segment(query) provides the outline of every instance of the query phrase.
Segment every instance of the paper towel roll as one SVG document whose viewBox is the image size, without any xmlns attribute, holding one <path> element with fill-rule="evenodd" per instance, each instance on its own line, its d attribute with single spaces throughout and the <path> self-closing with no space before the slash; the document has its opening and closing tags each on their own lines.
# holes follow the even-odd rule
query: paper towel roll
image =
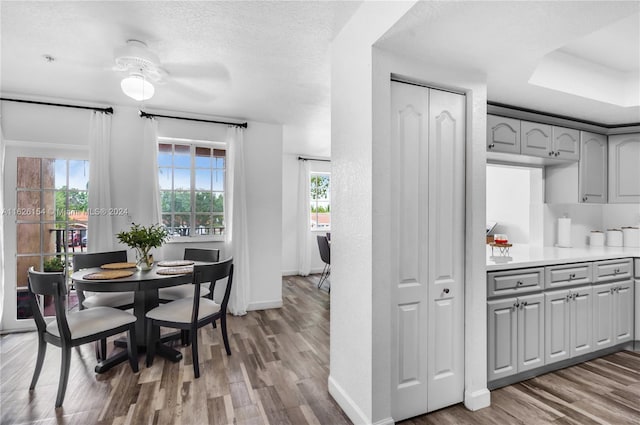
<svg viewBox="0 0 640 425">
<path fill-rule="evenodd" d="M 571 247 L 571 219 L 567 217 L 563 217 L 558 219 L 558 224 L 557 247 Z"/>
</svg>

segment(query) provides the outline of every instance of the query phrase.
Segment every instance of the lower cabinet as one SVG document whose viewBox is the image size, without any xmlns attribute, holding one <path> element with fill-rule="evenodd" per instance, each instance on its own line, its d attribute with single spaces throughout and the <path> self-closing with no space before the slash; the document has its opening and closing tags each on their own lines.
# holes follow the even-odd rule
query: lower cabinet
<svg viewBox="0 0 640 425">
<path fill-rule="evenodd" d="M 545 300 L 545 364 L 548 364 L 573 357 L 593 351 L 591 327 L 592 327 L 592 290 L 591 286 L 547 292 L 544 294 Z"/>
<path fill-rule="evenodd" d="M 593 322 L 594 336 L 593 341 L 594 349 L 602 349 L 611 346 L 634 340 L 633 330 L 634 324 L 634 288 L 632 279 L 625 281 L 593 286 L 593 293 L 594 298 L 593 307 Z"/>
<path fill-rule="evenodd" d="M 488 380 L 498 379 L 544 365 L 544 294 L 535 294 L 492 301 L 488 301 L 489 330 L 488 371 Z"/>
</svg>

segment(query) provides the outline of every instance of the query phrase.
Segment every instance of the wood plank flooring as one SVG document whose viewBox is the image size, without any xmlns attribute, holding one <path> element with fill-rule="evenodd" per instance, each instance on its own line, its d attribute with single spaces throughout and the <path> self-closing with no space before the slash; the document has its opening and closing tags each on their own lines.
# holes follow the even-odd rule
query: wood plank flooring
<svg viewBox="0 0 640 425">
<path fill-rule="evenodd" d="M 283 278 L 283 309 L 251 312 L 242 318 L 229 316 L 228 325 L 232 356 L 226 356 L 220 333 L 209 326 L 200 330 L 201 377 L 194 380 L 190 348 L 179 347 L 185 356 L 182 362 L 172 363 L 157 357 L 152 368 L 146 368 L 141 357 L 139 374 L 132 374 L 128 366 L 123 364 L 102 375 L 93 373 L 95 363 L 93 347 L 88 345 L 73 351 L 68 389 L 63 408 L 53 409 L 59 371 L 60 349 L 49 346 L 40 380 L 35 391 L 29 393 L 28 388 L 35 361 L 37 343 L 34 333 L 11 334 L 0 337 L 0 424 L 7 424 L 245 424 L 338 425 L 351 423 L 327 392 L 327 381 L 329 370 L 329 298 L 327 292 L 316 288 L 319 274 L 305 278 L 294 276 Z M 640 424 L 640 353 L 621 352 L 491 392 L 492 406 L 473 413 L 458 405 L 405 421 L 404 425 L 444 424 Z"/>
</svg>

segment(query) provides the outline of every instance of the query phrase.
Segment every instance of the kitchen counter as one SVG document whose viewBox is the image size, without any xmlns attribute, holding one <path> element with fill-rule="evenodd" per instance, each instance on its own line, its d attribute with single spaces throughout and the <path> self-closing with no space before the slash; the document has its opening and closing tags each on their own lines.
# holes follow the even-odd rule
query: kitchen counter
<svg viewBox="0 0 640 425">
<path fill-rule="evenodd" d="M 514 244 L 509 250 L 509 254 L 506 256 L 499 255 L 499 250 L 495 247 L 493 256 L 491 248 L 488 244 L 486 250 L 486 257 L 487 271 L 501 270 L 543 266 L 576 262 L 583 262 L 623 258 L 640 258 L 640 248 L 606 247 L 595 247 L 565 248 L 533 246 L 522 244 Z"/>
</svg>

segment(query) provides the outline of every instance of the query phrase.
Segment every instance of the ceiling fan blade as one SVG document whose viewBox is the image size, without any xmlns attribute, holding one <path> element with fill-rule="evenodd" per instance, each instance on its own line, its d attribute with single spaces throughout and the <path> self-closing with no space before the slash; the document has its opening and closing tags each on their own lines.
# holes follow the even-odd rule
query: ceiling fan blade
<svg viewBox="0 0 640 425">
<path fill-rule="evenodd" d="M 163 67 L 170 76 L 178 78 L 203 79 L 208 79 L 223 82 L 227 82 L 231 80 L 230 74 L 227 68 L 223 64 L 217 63 L 211 63 L 195 65 L 172 63 L 163 63 Z"/>
</svg>

